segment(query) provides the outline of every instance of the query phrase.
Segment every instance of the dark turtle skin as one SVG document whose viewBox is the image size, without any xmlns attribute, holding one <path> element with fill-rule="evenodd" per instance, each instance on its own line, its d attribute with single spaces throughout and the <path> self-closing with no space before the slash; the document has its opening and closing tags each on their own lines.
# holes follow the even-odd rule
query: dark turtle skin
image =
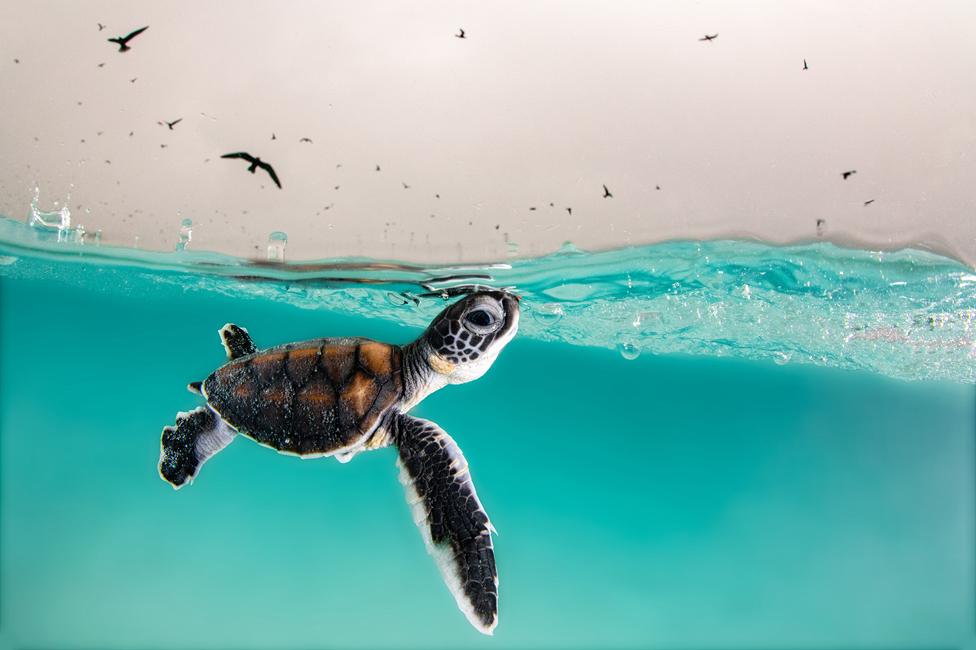
<svg viewBox="0 0 976 650">
<path fill-rule="evenodd" d="M 202 391 L 210 406 L 230 425 L 240 433 L 281 452 L 307 456 L 331 454 L 356 445 L 375 433 L 386 411 L 401 399 L 403 392 L 401 348 L 363 338 L 323 338 L 272 348 L 234 359 L 219 368 L 203 382 Z"/>
</svg>

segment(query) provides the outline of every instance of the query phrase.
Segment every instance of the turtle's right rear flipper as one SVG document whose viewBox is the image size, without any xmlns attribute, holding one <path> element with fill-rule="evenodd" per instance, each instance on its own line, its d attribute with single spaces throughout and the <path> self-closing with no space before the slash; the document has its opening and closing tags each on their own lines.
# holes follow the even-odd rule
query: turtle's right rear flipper
<svg viewBox="0 0 976 650">
<path fill-rule="evenodd" d="M 195 478 L 204 462 L 228 445 L 236 434 L 213 410 L 207 407 L 199 407 L 189 412 L 180 412 L 177 416 L 176 426 L 166 426 L 162 432 L 159 471 L 162 478 L 178 489 Z"/>
</svg>

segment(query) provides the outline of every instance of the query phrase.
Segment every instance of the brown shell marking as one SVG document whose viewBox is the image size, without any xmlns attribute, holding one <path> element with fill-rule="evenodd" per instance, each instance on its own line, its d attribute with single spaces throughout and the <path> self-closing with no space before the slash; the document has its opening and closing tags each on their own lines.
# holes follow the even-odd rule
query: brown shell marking
<svg viewBox="0 0 976 650">
<path fill-rule="evenodd" d="M 356 443 L 375 430 L 383 414 L 402 396 L 401 351 L 398 347 L 363 339 L 319 339 L 285 346 L 230 361 L 210 376 L 203 385 L 210 403 L 226 421 L 243 434 L 278 450 L 304 455 L 329 453 Z"/>
</svg>

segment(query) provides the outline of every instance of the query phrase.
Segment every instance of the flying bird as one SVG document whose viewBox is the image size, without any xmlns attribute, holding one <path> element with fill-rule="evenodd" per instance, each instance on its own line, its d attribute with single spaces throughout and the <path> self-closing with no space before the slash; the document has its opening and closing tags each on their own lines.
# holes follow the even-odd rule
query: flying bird
<svg viewBox="0 0 976 650">
<path fill-rule="evenodd" d="M 609 190 L 605 184 L 603 184 L 603 192 L 604 190 L 603 198 L 613 198 L 613 195 Z"/>
<path fill-rule="evenodd" d="M 402 182 L 403 188 L 406 189 L 410 189 L 411 186 L 404 182 Z"/>
<path fill-rule="evenodd" d="M 850 170 L 848 171 L 842 172 L 842 176 L 843 180 L 847 180 L 850 176 L 857 173 L 857 171 L 855 170 Z"/>
<path fill-rule="evenodd" d="M 276 140 L 276 134 L 274 133 L 272 133 L 271 140 Z"/>
<path fill-rule="evenodd" d="M 129 41 L 143 32 L 148 29 L 148 26 L 136 30 L 123 37 L 118 37 L 107 39 L 110 42 L 117 43 L 119 46 L 119 52 L 125 52 L 131 49 L 128 44 Z"/>
<path fill-rule="evenodd" d="M 803 70 L 808 70 L 808 67 L 806 59 L 803 59 Z"/>
<path fill-rule="evenodd" d="M 237 152 L 222 155 L 221 158 L 232 159 L 242 159 L 250 163 L 247 171 L 254 174 L 257 168 L 261 168 L 268 173 L 274 183 L 281 189 L 282 186 L 274 170 L 271 165 L 263 161 L 259 157 L 255 157 L 245 152 Z"/>
<path fill-rule="evenodd" d="M 381 171 L 381 169 L 380 165 L 377 164 L 375 170 L 377 172 Z"/>
<path fill-rule="evenodd" d="M 719 34 L 717 32 L 716 34 L 710 35 L 704 35 L 703 38 L 697 39 L 700 41 L 709 42 L 717 38 Z"/>
<path fill-rule="evenodd" d="M 572 214 L 572 209 L 571 207 L 567 207 L 566 210 L 571 217 Z"/>
<path fill-rule="evenodd" d="M 172 122 L 165 121 L 157 122 L 160 125 L 165 125 L 170 129 L 168 130 L 173 130 L 173 127 L 177 124 L 183 120 L 183 118 L 180 118 Z"/>
<path fill-rule="evenodd" d="M 871 204 L 876 200 L 872 199 L 865 202 L 864 201 L 864 206 L 867 206 Z"/>
<path fill-rule="evenodd" d="M 307 137 L 304 137 L 299 140 L 300 143 L 313 143 L 311 139 Z"/>
<path fill-rule="evenodd" d="M 461 39 L 465 39 L 466 38 L 465 34 L 465 30 L 463 28 L 459 28 L 459 34 L 457 34 L 453 35 L 457 38 Z"/>
<path fill-rule="evenodd" d="M 98 29 L 98 31 L 102 31 L 105 27 L 106 26 L 100 23 L 97 23 Z"/>
</svg>

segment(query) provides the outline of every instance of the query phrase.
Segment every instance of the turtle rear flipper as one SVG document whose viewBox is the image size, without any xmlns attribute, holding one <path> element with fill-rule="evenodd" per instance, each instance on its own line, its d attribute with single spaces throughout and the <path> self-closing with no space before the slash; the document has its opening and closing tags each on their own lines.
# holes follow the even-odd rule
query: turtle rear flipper
<svg viewBox="0 0 976 650">
<path fill-rule="evenodd" d="M 231 323 L 227 323 L 219 331 L 220 336 L 229 360 L 255 353 L 257 349 L 246 329 Z"/>
<path fill-rule="evenodd" d="M 212 456 L 228 445 L 236 434 L 213 410 L 207 407 L 199 407 L 189 412 L 179 412 L 176 425 L 164 427 L 161 438 L 161 449 L 159 465 L 159 472 L 162 478 L 178 489 L 195 478 L 203 464 Z"/>
<path fill-rule="evenodd" d="M 452 438 L 434 423 L 404 414 L 397 414 L 389 425 L 399 452 L 400 479 L 407 491 L 407 499 L 423 538 L 458 606 L 472 624 L 482 633 L 491 635 L 497 623 L 498 582 L 491 535 L 494 531 L 478 498 L 463 454 Z"/>
</svg>

